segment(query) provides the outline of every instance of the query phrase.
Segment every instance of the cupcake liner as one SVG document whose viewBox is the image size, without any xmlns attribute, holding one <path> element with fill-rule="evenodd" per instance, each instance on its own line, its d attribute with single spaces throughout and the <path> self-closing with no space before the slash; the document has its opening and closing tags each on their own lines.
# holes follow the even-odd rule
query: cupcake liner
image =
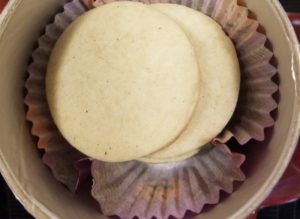
<svg viewBox="0 0 300 219">
<path fill-rule="evenodd" d="M 45 33 L 38 39 L 38 48 L 32 52 L 32 57 L 33 61 L 28 67 L 29 78 L 26 81 L 25 86 L 28 92 L 25 98 L 25 103 L 28 107 L 27 115 L 27 119 L 32 122 L 32 127 L 31 131 L 33 135 L 38 137 L 38 147 L 43 148 L 47 147 L 50 141 L 60 139 L 61 137 L 51 117 L 46 98 L 45 89 L 45 81 L 47 66 L 52 50 L 58 38 L 71 22 L 86 11 L 84 5 L 79 0 L 75 0 L 64 5 L 64 12 L 57 14 L 53 23 L 46 26 Z"/>
<path fill-rule="evenodd" d="M 67 143 L 63 139 L 59 142 L 52 142 L 45 148 L 45 152 L 42 159 L 45 164 L 51 169 L 52 173 L 55 178 L 66 186 L 71 192 L 75 192 L 80 184 L 88 177 L 90 169 L 89 161 L 86 156 L 77 151 Z"/>
<path fill-rule="evenodd" d="M 150 218 L 154 216 L 158 218 L 167 218 L 171 215 L 181 219 L 187 210 L 199 213 L 205 204 L 215 204 L 219 201 L 220 189 L 231 194 L 234 181 L 243 181 L 245 177 L 239 168 L 246 157 L 240 154 L 232 154 L 224 143 L 234 136 L 242 145 L 251 139 L 262 140 L 264 136 L 264 129 L 275 123 L 269 113 L 278 106 L 271 95 L 279 89 L 271 79 L 278 71 L 269 63 L 273 55 L 265 46 L 267 40 L 266 36 L 256 31 L 259 26 L 257 21 L 248 18 L 248 10 L 237 5 L 235 0 L 194 0 L 148 1 L 144 3 L 167 2 L 182 4 L 204 12 L 219 22 L 235 44 L 241 65 L 241 89 L 239 101 L 234 115 L 231 121 L 222 133 L 213 141 L 214 145 L 200 151 L 198 155 L 183 161 L 165 164 L 148 164 L 137 161 L 122 163 L 105 163 L 97 160 L 92 161 L 92 175 L 94 179 L 92 194 L 99 203 L 105 215 L 117 215 L 123 218 L 132 218 L 136 216 L 140 218 Z M 73 0 L 65 5 L 62 13 L 56 15 L 55 21 L 46 27 L 46 32 L 39 40 L 39 47 L 33 54 L 33 63 L 27 68 L 30 75 L 26 83 L 28 94 L 24 100 L 28 106 L 27 119 L 33 123 L 32 134 L 39 137 L 38 147 L 45 149 L 44 161 L 51 169 L 55 177 L 67 186 L 71 191 L 75 190 L 82 179 L 89 174 L 89 160 L 69 145 L 59 133 L 53 122 L 47 105 L 45 93 L 45 80 L 46 68 L 51 51 L 56 41 L 64 29 L 77 17 L 83 13 L 94 4 L 102 5 L 112 0 L 92 1 L 84 0 L 86 6 L 78 0 Z"/>
<path fill-rule="evenodd" d="M 239 58 L 241 69 L 241 88 L 238 103 L 233 117 L 227 127 L 219 137 L 218 141 L 225 142 L 229 140 L 229 136 L 233 136 L 241 145 L 246 144 L 249 140 L 254 139 L 260 141 L 265 139 L 264 129 L 274 125 L 274 120 L 270 113 L 277 108 L 277 104 L 272 95 L 278 91 L 278 85 L 272 81 L 272 77 L 277 74 L 277 70 L 270 62 L 273 57 L 273 52 L 266 47 L 267 37 L 263 34 L 258 32 L 259 24 L 256 20 L 248 19 L 248 9 L 237 5 L 235 0 L 218 0 L 214 11 L 209 15 L 220 23 L 229 36 L 235 44 Z"/>
<path fill-rule="evenodd" d="M 85 156 L 84 158 L 78 160 L 78 158 L 73 164 L 75 168 L 76 168 L 79 175 L 78 180 L 78 185 L 81 185 L 85 180 L 91 176 L 91 168 L 92 160 L 89 158 Z"/>
<path fill-rule="evenodd" d="M 224 144 L 218 146 L 210 146 L 200 152 L 197 156 L 178 162 L 166 164 L 148 164 L 137 161 L 133 161 L 122 163 L 107 163 L 94 160 L 92 164 L 92 170 L 93 182 L 92 195 L 99 203 L 104 214 L 109 216 L 116 215 L 123 219 L 130 219 L 136 217 L 143 219 L 155 217 L 165 219 L 172 215 L 177 218 L 183 218 L 187 210 L 197 213 L 200 212 L 205 204 L 215 204 L 219 202 L 220 190 L 230 193 L 233 191 L 233 181 L 242 181 L 246 178 L 240 169 L 240 165 L 244 162 L 245 157 L 240 154 L 232 154 Z"/>
<path fill-rule="evenodd" d="M 28 68 L 29 77 L 26 82 L 25 86 L 28 92 L 25 98 L 25 104 L 29 107 L 26 115 L 28 120 L 32 122 L 31 134 L 38 137 L 38 148 L 44 149 L 43 161 L 51 170 L 55 178 L 62 183 L 67 186 L 70 191 L 75 192 L 78 186 L 86 177 L 88 168 L 83 168 L 82 164 L 79 160 L 83 159 L 85 156 L 72 147 L 68 143 L 61 135 L 55 125 L 51 117 L 46 98 L 45 89 L 45 80 L 47 65 L 51 52 L 57 40 L 67 26 L 76 18 L 87 10 L 79 0 L 75 0 L 64 5 L 64 12 L 57 14 L 55 17 L 54 23 L 47 25 L 45 32 L 38 40 L 38 47 L 32 54 L 33 61 Z"/>
</svg>

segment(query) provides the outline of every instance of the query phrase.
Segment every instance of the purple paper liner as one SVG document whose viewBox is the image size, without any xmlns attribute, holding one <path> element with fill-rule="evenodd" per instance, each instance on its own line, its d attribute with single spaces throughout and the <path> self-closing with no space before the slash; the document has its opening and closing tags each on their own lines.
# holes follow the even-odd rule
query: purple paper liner
<svg viewBox="0 0 300 219">
<path fill-rule="evenodd" d="M 52 171 L 53 176 L 59 181 L 65 185 L 71 192 L 75 192 L 78 188 L 79 184 L 87 178 L 90 171 L 90 167 L 91 165 L 90 161 L 86 157 L 86 156 L 77 151 L 67 143 L 63 139 L 59 142 L 53 142 L 49 143 L 49 146 L 45 148 L 45 152 L 43 156 L 43 161 Z"/>
<path fill-rule="evenodd" d="M 164 164 L 148 164 L 137 161 L 133 161 L 121 163 L 107 163 L 94 160 L 92 164 L 92 174 L 94 182 L 92 192 L 93 197 L 98 201 L 104 214 L 109 216 L 116 215 L 123 219 L 130 219 L 136 217 L 143 219 L 155 217 L 159 219 L 167 219 L 171 215 L 177 218 L 183 218 L 187 210 L 197 213 L 200 213 L 205 204 L 215 204 L 219 202 L 220 194 L 221 190 L 229 193 L 233 193 L 233 181 L 245 181 L 245 177 L 240 169 L 240 165 L 244 162 L 245 158 L 242 154 L 232 154 L 224 144 L 217 146 L 211 146 L 202 151 L 196 156 L 179 162 Z"/>
<path fill-rule="evenodd" d="M 267 40 L 266 35 L 258 32 L 259 24 L 257 20 L 248 18 L 249 12 L 247 8 L 238 5 L 236 0 L 222 0 L 208 1 L 205 2 L 215 2 L 215 6 L 210 10 L 205 10 L 207 14 L 221 24 L 224 30 L 229 36 L 235 44 L 239 58 L 241 69 L 241 88 L 238 103 L 233 117 L 222 135 L 228 137 L 223 139 L 221 137 L 222 142 L 227 142 L 229 136 L 233 136 L 241 145 L 246 144 L 249 140 L 254 139 L 262 142 L 265 138 L 264 128 L 274 126 L 274 120 L 270 114 L 278 105 L 272 95 L 278 91 L 278 85 L 271 79 L 277 74 L 277 70 L 270 62 L 273 57 L 273 52 L 266 46 Z M 208 3 L 206 5 L 212 5 Z"/>
<path fill-rule="evenodd" d="M 48 143 L 53 140 L 62 138 L 51 117 L 46 98 L 45 87 L 45 80 L 48 62 L 53 48 L 57 40 L 63 32 L 72 22 L 74 20 L 86 11 L 85 6 L 79 0 L 75 0 L 64 5 L 64 12 L 56 14 L 54 22 L 45 27 L 45 32 L 38 40 L 38 48 L 33 51 L 32 56 L 33 62 L 28 66 L 27 70 L 29 74 L 29 78 L 26 80 L 25 87 L 28 92 L 25 98 L 25 104 L 29 107 L 26 115 L 28 120 L 32 122 L 33 125 L 31 131 L 33 135 L 38 137 L 38 147 L 43 148 L 47 147 Z"/>
<path fill-rule="evenodd" d="M 64 5 L 64 11 L 56 15 L 54 22 L 46 26 L 45 33 L 38 39 L 38 47 L 32 54 L 33 62 L 28 67 L 29 78 L 26 80 L 25 86 L 28 92 L 25 98 L 25 104 L 29 107 L 26 115 L 28 120 L 32 122 L 31 134 L 38 137 L 38 148 L 44 149 L 43 161 L 51 170 L 55 178 L 62 183 L 67 186 L 70 191 L 75 192 L 80 182 L 84 180 L 86 175 L 86 168 L 81 168 L 83 165 L 75 166 L 82 159 L 86 157 L 71 146 L 60 134 L 53 121 L 48 108 L 45 91 L 45 80 L 47 65 L 52 50 L 58 38 L 69 24 L 75 19 L 86 11 L 85 7 L 79 0 L 75 0 Z"/>
</svg>

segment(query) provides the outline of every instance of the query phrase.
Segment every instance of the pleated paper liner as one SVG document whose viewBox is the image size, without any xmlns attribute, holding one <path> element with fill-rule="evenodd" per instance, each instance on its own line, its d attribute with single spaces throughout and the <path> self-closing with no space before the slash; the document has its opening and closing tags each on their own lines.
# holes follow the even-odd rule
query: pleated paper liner
<svg viewBox="0 0 300 219">
<path fill-rule="evenodd" d="M 122 163 L 107 163 L 94 160 L 92 164 L 92 174 L 94 182 L 92 192 L 93 197 L 100 203 L 101 209 L 104 214 L 109 216 L 116 215 L 123 219 L 130 219 L 137 217 L 140 219 L 148 219 L 154 217 L 161 219 L 167 219 L 171 215 L 177 218 L 183 218 L 187 210 L 197 213 L 201 211 L 205 204 L 215 204 L 219 202 L 220 191 L 222 190 L 228 193 L 233 193 L 233 181 L 242 181 L 246 178 L 240 169 L 241 164 L 244 162 L 245 157 L 240 154 L 232 154 L 224 144 L 217 146 L 209 146 L 203 150 L 197 155 L 188 159 L 173 163 L 163 164 L 148 164 L 137 161 L 133 161 Z"/>
<path fill-rule="evenodd" d="M 84 182 L 90 174 L 91 162 L 87 157 L 79 152 L 71 146 L 63 139 L 59 140 L 61 141 L 55 142 L 50 142 L 47 148 L 45 148 L 45 152 L 43 156 L 43 161 L 52 171 L 53 176 L 59 181 L 65 185 L 71 192 L 75 192 L 80 184 Z"/>
<path fill-rule="evenodd" d="M 111 164 L 98 161 L 93 161 L 92 173 L 94 178 L 93 195 L 100 202 L 103 212 L 108 215 L 116 214 L 124 218 L 140 215 L 139 218 L 152 218 L 151 214 L 160 216 L 157 218 L 166 218 L 171 215 L 183 216 L 187 209 L 199 213 L 204 205 L 218 202 L 220 189 L 231 194 L 233 182 L 244 180 L 244 176 L 239 168 L 244 160 L 244 156 L 240 154 L 232 154 L 225 145 L 221 146 L 213 146 L 190 159 L 170 164 L 147 164 L 135 161 L 125 163 Z M 272 97 L 273 92 L 277 91 L 277 87 L 270 78 L 278 71 L 268 63 L 273 54 L 265 47 L 266 37 L 256 31 L 258 22 L 247 18 L 248 12 L 246 8 L 237 6 L 235 1 L 218 0 L 218 1 L 199 0 L 197 1 L 178 1 L 172 3 L 184 4 L 200 10 L 209 15 L 219 22 L 234 41 L 240 57 L 242 72 L 242 86 L 245 85 L 241 92 L 240 98 L 234 118 L 224 132 L 224 136 L 234 136 L 241 143 L 247 142 L 251 138 L 260 140 L 257 136 L 264 136 L 264 128 L 272 125 L 274 122 L 269 113 L 277 106 Z M 89 168 L 83 155 L 67 144 L 58 131 L 51 118 L 46 101 L 45 90 L 45 77 L 48 60 L 55 42 L 66 27 L 76 18 L 88 9 L 78 0 L 73 0 L 65 5 L 62 13 L 56 15 L 54 22 L 46 27 L 46 32 L 39 40 L 39 47 L 33 52 L 33 63 L 27 68 L 30 75 L 25 85 L 28 91 L 25 101 L 28 106 L 27 119 L 33 123 L 32 134 L 39 137 L 38 148 L 45 148 L 44 160 L 58 180 L 68 186 L 71 191 L 75 191 L 82 176 L 88 174 Z M 131 187 L 126 191 L 126 195 L 136 200 L 136 193 L 131 194 L 130 192 L 144 191 L 144 185 L 147 192 L 138 195 L 144 197 L 143 201 L 137 203 L 130 200 L 133 205 L 127 208 L 127 199 L 122 198 L 123 202 L 114 202 L 113 197 L 119 196 L 114 192 L 120 192 L 125 182 L 131 181 L 134 186 L 139 184 L 140 188 Z M 174 199 L 179 192 L 184 192 L 184 198 L 189 196 L 194 199 L 187 202 L 182 198 Z M 138 181 L 148 179 L 153 188 L 154 193 L 147 187 L 149 183 L 140 185 Z M 111 182 L 116 176 L 120 176 L 113 187 L 105 182 Z M 82 168 L 78 168 L 78 161 L 85 161 Z M 138 173 L 140 177 L 132 179 L 142 167 L 143 171 Z M 147 209 L 144 215 L 140 213 L 139 208 Z M 106 188 L 109 192 L 100 193 L 96 192 Z M 160 167 L 164 167 L 164 173 L 159 175 Z M 164 190 L 162 198 L 156 195 L 162 193 L 157 190 Z M 184 183 L 190 185 L 190 189 L 183 187 Z M 166 187 L 161 188 L 161 183 L 165 183 Z M 173 199 L 165 196 L 173 194 Z M 257 118 L 261 119 L 265 122 L 256 121 Z M 219 138 L 219 142 L 223 142 L 224 138 Z M 168 187 L 172 182 L 175 187 Z M 65 159 L 67 153 L 70 159 Z M 236 24 L 229 22 L 240 21 Z M 97 174 L 100 170 L 101 178 Z M 141 203 L 148 204 L 141 207 Z M 104 202 L 103 195 L 107 196 Z M 103 175 L 102 170 L 108 174 Z M 66 170 L 61 170 L 63 165 Z M 241 102 L 245 106 L 240 106 Z M 249 123 L 249 127 L 244 126 Z M 184 205 L 190 203 L 191 206 Z M 107 169 L 111 171 L 107 173 Z"/>
<path fill-rule="evenodd" d="M 32 122 L 31 134 L 38 137 L 38 148 L 45 150 L 43 157 L 44 162 L 51 170 L 55 178 L 67 186 L 70 191 L 75 192 L 81 181 L 86 178 L 87 170 L 90 165 L 84 160 L 85 156 L 68 144 L 58 131 L 51 117 L 46 99 L 45 88 L 45 80 L 47 65 L 51 52 L 58 38 L 69 24 L 75 19 L 86 11 L 85 6 L 78 0 L 76 0 L 64 5 L 64 11 L 56 15 L 53 23 L 46 26 L 44 34 L 38 39 L 38 47 L 32 54 L 33 61 L 28 68 L 29 77 L 25 84 L 28 93 L 25 98 L 25 102 L 28 107 L 27 115 L 27 119 Z"/>
<path fill-rule="evenodd" d="M 61 137 L 52 120 L 46 99 L 45 88 L 45 78 L 48 61 L 53 48 L 56 42 L 59 37 L 67 27 L 74 20 L 86 11 L 85 6 L 78 0 L 76 0 L 64 5 L 64 11 L 56 15 L 54 22 L 46 26 L 45 32 L 38 40 L 38 47 L 32 54 L 33 62 L 28 67 L 29 78 L 26 80 L 25 86 L 28 92 L 25 98 L 25 102 L 28 106 L 27 119 L 33 123 L 33 126 L 31 131 L 33 135 L 39 137 L 38 144 L 38 148 L 45 148 L 51 140 Z"/>
<path fill-rule="evenodd" d="M 256 20 L 248 18 L 248 9 L 237 5 L 237 0 L 217 0 L 214 9 L 206 13 L 220 23 L 226 32 L 235 44 L 239 58 L 241 69 L 241 88 L 237 107 L 232 119 L 222 134 L 228 138 L 220 139 L 223 142 L 227 142 L 229 136 L 234 136 L 237 141 L 241 144 L 246 144 L 249 140 L 254 139 L 260 141 L 265 139 L 264 128 L 274 126 L 274 120 L 270 113 L 277 108 L 277 104 L 272 95 L 278 90 L 278 85 L 271 80 L 277 74 L 277 70 L 270 62 L 273 56 L 273 52 L 266 47 L 267 39 L 266 35 L 258 32 L 259 24 Z"/>
</svg>

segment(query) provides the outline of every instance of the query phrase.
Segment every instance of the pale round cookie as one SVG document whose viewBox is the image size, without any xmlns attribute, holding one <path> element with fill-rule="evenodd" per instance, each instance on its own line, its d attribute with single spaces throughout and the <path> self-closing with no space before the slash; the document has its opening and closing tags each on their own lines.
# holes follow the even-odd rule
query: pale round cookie
<svg viewBox="0 0 300 219">
<path fill-rule="evenodd" d="M 149 6 L 135 2 L 114 2 L 87 12 L 68 27 L 56 44 L 47 69 L 46 90 L 50 110 L 56 125 L 62 134 L 73 146 L 86 155 L 96 159 L 113 162 L 126 161 L 142 157 L 170 144 L 182 131 L 187 125 L 194 111 L 198 98 L 199 77 L 197 60 L 193 48 L 185 34 L 177 24 L 167 16 Z"/>
<path fill-rule="evenodd" d="M 146 157 L 148 159 L 167 159 L 179 156 L 207 144 L 222 131 L 230 119 L 235 109 L 239 94 L 240 78 L 240 70 L 236 52 L 233 44 L 223 31 L 221 27 L 214 20 L 200 12 L 190 8 L 181 5 L 171 4 L 153 4 L 152 7 L 172 18 L 185 32 L 193 45 L 196 52 L 200 72 L 199 102 L 190 123 L 180 136 L 170 145 Z"/>
<path fill-rule="evenodd" d="M 145 157 L 138 159 L 141 161 L 148 163 L 156 164 L 163 163 L 167 163 L 176 162 L 182 160 L 184 160 L 193 156 L 197 154 L 200 150 L 201 149 L 195 149 L 197 150 L 193 150 L 186 153 L 182 154 L 181 155 L 168 158 L 157 158 L 157 159 L 154 157 Z"/>
</svg>

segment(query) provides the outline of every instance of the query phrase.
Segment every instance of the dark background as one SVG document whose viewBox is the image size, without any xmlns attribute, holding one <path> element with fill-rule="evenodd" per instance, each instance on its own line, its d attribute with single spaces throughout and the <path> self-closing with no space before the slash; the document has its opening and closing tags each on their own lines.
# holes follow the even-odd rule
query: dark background
<svg viewBox="0 0 300 219">
<path fill-rule="evenodd" d="M 279 0 L 282 4 L 284 7 L 286 11 L 295 12 L 300 12 L 300 0 Z"/>
<path fill-rule="evenodd" d="M 0 219 L 33 219 L 24 209 L 15 198 L 7 186 L 0 174 Z M 289 204 L 284 205 L 280 206 L 276 206 L 262 210 L 259 215 L 257 219 L 300 219 L 300 201 L 296 201 Z M 300 12 L 300 0 L 280 0 L 284 7 L 286 11 L 293 12 Z"/>
</svg>

